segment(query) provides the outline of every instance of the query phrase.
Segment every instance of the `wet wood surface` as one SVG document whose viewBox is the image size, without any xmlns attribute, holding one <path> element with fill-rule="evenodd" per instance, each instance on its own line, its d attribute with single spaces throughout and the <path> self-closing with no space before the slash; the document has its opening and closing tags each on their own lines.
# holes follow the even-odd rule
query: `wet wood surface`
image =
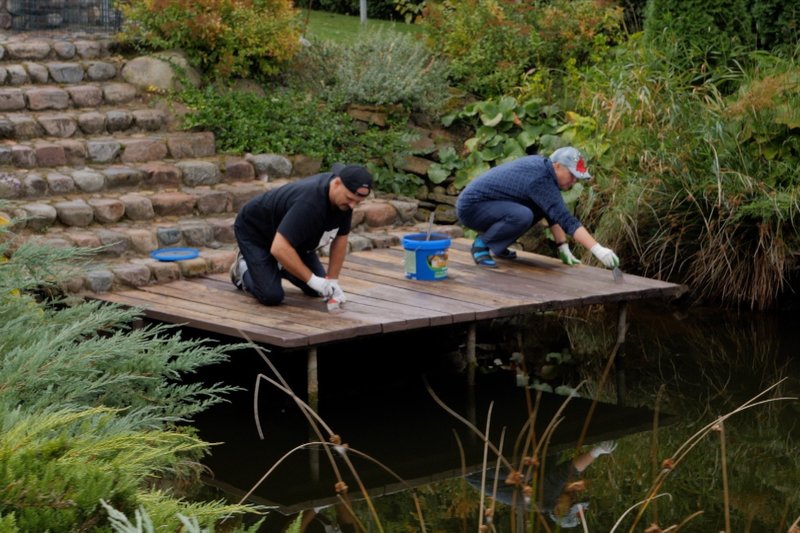
<svg viewBox="0 0 800 533">
<path fill-rule="evenodd" d="M 470 256 L 470 239 L 453 239 L 448 252 L 447 278 L 438 282 L 406 279 L 404 263 L 405 253 L 401 246 L 352 253 L 347 256 L 340 281 L 348 299 L 341 312 L 329 313 L 322 299 L 305 296 L 285 280 L 286 300 L 282 305 L 271 307 L 261 305 L 252 297 L 236 289 L 226 273 L 98 295 L 98 299 L 143 309 L 146 317 L 285 348 L 300 348 L 371 335 L 444 325 L 475 322 L 494 318 L 598 304 L 608 304 L 651 298 L 670 298 L 679 295 L 683 289 L 678 285 L 628 274 L 620 281 L 615 281 L 610 270 L 587 265 L 567 266 L 554 258 L 523 252 L 513 261 L 498 260 L 498 268 L 490 269 L 476 266 Z"/>
</svg>

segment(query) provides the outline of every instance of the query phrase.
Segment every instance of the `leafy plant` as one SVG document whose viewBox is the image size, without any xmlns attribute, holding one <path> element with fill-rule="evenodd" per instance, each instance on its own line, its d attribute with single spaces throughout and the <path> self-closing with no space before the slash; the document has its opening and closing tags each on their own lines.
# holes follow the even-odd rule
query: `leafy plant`
<svg viewBox="0 0 800 533">
<path fill-rule="evenodd" d="M 180 99 L 189 106 L 190 111 L 185 118 L 184 127 L 214 131 L 218 149 L 234 153 L 252 152 L 257 153 L 301 154 L 322 159 L 325 166 L 342 161 L 382 161 L 386 157 L 407 153 L 409 149 L 406 130 L 395 127 L 384 129 L 372 126 L 361 132 L 356 122 L 345 113 L 332 108 L 310 93 L 292 89 L 273 89 L 269 96 L 263 97 L 250 93 L 209 86 L 201 90 L 188 87 L 179 94 Z"/>
<path fill-rule="evenodd" d="M 125 0 L 122 7 L 125 23 L 119 39 L 150 50 L 166 50 L 179 48 L 186 52 L 191 63 L 219 78 L 261 76 L 273 76 L 294 56 L 300 46 L 298 13 L 290 0 L 147 0 L 141 1 Z"/>
<path fill-rule="evenodd" d="M 532 65 L 533 53 L 539 45 L 539 37 L 524 18 L 524 12 L 529 9 L 527 4 L 504 2 L 493 0 L 472 0 L 454 1 L 446 0 L 442 2 L 429 2 L 425 14 L 424 23 L 428 30 L 430 48 L 449 59 L 452 79 L 463 88 L 485 98 L 496 97 L 504 94 L 517 84 L 523 72 Z"/>
<path fill-rule="evenodd" d="M 457 166 L 453 161 L 446 164 L 456 170 L 455 185 L 459 188 L 464 187 L 467 183 L 493 166 L 519 158 L 534 150 L 551 150 L 561 145 L 557 135 L 559 122 L 556 116 L 558 109 L 553 106 L 544 105 L 539 99 L 520 103 L 513 97 L 507 96 L 496 100 L 488 100 L 468 104 L 462 111 L 444 117 L 443 122 L 447 127 L 457 119 L 468 121 L 475 125 L 475 135 L 465 141 L 465 155 L 461 164 Z M 441 174 L 445 167 L 441 164 L 434 167 L 434 175 Z"/>
</svg>

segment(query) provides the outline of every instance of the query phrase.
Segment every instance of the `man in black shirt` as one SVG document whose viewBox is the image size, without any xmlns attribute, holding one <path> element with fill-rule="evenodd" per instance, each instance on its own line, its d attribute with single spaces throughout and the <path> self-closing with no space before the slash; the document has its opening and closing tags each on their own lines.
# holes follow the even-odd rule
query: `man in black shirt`
<svg viewBox="0 0 800 533">
<path fill-rule="evenodd" d="M 236 287 L 253 295 L 264 305 L 279 305 L 285 297 L 280 279 L 285 278 L 308 295 L 334 299 L 340 304 L 345 302 L 345 295 L 338 283 L 338 279 L 346 253 L 353 209 L 370 194 L 373 179 L 365 167 L 357 165 L 334 165 L 332 171 L 305 178 L 257 196 L 246 203 L 235 218 L 234 230 L 240 252 L 230 271 L 232 281 Z M 330 254 L 327 276 L 317 254 L 317 250 L 330 243 Z"/>
</svg>

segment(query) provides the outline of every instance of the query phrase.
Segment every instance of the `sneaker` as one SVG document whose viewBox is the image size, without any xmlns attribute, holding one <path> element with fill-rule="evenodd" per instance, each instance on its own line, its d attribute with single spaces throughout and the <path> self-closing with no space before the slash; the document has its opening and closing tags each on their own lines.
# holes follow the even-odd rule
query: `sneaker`
<svg viewBox="0 0 800 533">
<path fill-rule="evenodd" d="M 517 258 L 517 253 L 513 250 L 506 248 L 501 253 L 497 254 L 494 256 L 500 259 L 513 260 Z"/>
<path fill-rule="evenodd" d="M 234 262 L 232 263 L 229 271 L 232 283 L 240 290 L 244 290 L 242 279 L 244 274 L 247 270 L 247 266 L 240 251 L 239 251 Z"/>
</svg>

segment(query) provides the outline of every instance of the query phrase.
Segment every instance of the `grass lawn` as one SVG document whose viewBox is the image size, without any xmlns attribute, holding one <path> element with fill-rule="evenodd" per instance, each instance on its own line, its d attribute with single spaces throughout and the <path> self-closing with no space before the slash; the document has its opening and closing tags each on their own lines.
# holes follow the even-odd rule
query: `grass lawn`
<svg viewBox="0 0 800 533">
<path fill-rule="evenodd" d="M 361 31 L 374 31 L 378 29 L 390 29 L 400 32 L 415 34 L 422 34 L 422 28 L 418 25 L 374 19 L 368 19 L 362 28 L 359 16 L 350 16 L 320 11 L 301 9 L 301 20 L 304 25 L 307 19 L 308 24 L 303 36 L 307 38 L 312 38 L 342 42 L 350 42 Z"/>
</svg>

